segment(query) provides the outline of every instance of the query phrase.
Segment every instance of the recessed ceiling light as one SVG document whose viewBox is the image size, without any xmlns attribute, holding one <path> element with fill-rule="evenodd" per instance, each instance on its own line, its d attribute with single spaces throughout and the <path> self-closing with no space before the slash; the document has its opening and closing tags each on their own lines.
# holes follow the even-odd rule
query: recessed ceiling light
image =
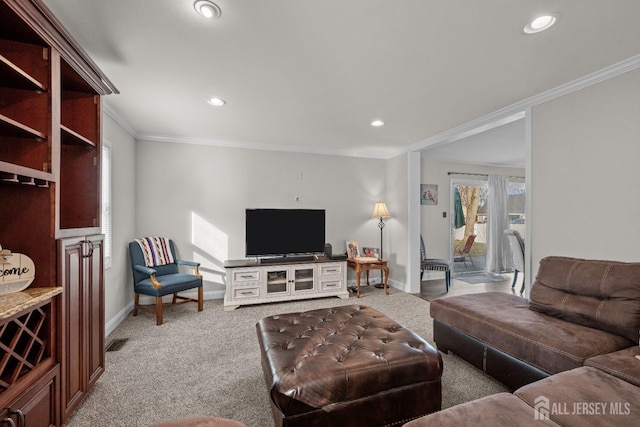
<svg viewBox="0 0 640 427">
<path fill-rule="evenodd" d="M 194 3 L 194 7 L 197 12 L 202 16 L 208 18 L 219 18 L 221 15 L 221 10 L 219 6 L 212 2 L 208 0 L 199 0 Z"/>
<path fill-rule="evenodd" d="M 531 20 L 524 28 L 524 32 L 527 34 L 532 34 L 540 32 L 545 30 L 549 28 L 555 24 L 557 20 L 557 15 L 553 14 L 546 14 L 537 17 Z"/>
<path fill-rule="evenodd" d="M 213 97 L 209 99 L 206 102 L 213 106 L 222 106 L 226 104 L 226 101 L 223 99 L 217 97 Z"/>
<path fill-rule="evenodd" d="M 384 125 L 384 122 L 381 120 L 374 120 L 371 122 L 371 126 L 375 127 L 379 127 Z"/>
</svg>

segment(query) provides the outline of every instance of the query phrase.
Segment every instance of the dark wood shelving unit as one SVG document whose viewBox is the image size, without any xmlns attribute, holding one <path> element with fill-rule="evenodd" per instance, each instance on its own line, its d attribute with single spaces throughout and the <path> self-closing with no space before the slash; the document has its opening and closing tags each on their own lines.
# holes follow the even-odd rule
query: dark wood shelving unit
<svg viewBox="0 0 640 427">
<path fill-rule="evenodd" d="M 118 91 L 69 34 L 41 0 L 0 0 L 0 201 L 0 244 L 13 252 L 25 254 L 33 260 L 37 273 L 27 292 L 35 288 L 61 289 L 63 294 L 51 293 L 44 302 L 7 318 L 0 316 L 0 419 L 11 418 L 17 427 L 25 427 L 25 419 L 15 414 L 24 411 L 28 425 L 62 425 L 104 371 L 104 297 L 102 236 L 100 232 L 101 190 L 101 96 Z"/>
</svg>

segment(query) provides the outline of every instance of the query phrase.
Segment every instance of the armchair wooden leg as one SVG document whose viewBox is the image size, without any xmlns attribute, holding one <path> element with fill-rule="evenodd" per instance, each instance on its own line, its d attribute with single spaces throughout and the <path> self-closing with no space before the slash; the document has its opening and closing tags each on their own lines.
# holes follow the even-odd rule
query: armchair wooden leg
<svg viewBox="0 0 640 427">
<path fill-rule="evenodd" d="M 173 293 L 172 304 L 176 304 L 177 300 L 177 293 Z"/>
<path fill-rule="evenodd" d="M 198 311 L 203 311 L 203 288 L 201 285 L 198 289 Z"/>
<path fill-rule="evenodd" d="M 161 325 L 163 322 L 162 303 L 162 297 L 156 297 L 156 313 L 157 325 Z"/>
<path fill-rule="evenodd" d="M 139 294 L 137 293 L 135 293 L 134 299 L 134 303 L 133 316 L 137 316 L 138 312 L 139 300 Z"/>
</svg>

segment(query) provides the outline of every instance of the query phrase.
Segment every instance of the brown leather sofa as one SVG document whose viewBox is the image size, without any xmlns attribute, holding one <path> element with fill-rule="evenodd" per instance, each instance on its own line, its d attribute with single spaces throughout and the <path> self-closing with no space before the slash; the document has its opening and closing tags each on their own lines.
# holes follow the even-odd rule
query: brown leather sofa
<svg viewBox="0 0 640 427">
<path fill-rule="evenodd" d="M 640 263 L 627 263 L 559 257 L 549 257 L 542 260 L 528 300 L 508 294 L 486 293 L 443 298 L 432 301 L 430 311 L 434 321 L 434 339 L 439 350 L 454 353 L 515 390 L 514 394 L 502 393 L 452 407 L 407 423 L 406 427 L 499 425 L 522 426 L 560 425 L 565 426 L 602 425 L 637 426 L 640 418 L 640 361 L 635 356 L 640 355 Z"/>
<path fill-rule="evenodd" d="M 585 366 L 556 374 L 518 389 L 514 394 L 501 393 L 452 407 L 407 423 L 404 427 L 426 427 L 431 426 L 446 427 L 509 426 L 529 426 L 533 427 L 548 426 L 564 426 L 569 427 L 598 426 L 637 427 L 640 419 L 640 387 L 609 374 L 596 368 Z"/>
<path fill-rule="evenodd" d="M 454 353 L 503 383 L 513 390 L 532 382 L 560 372 L 583 366 L 587 359 L 619 351 L 637 344 L 639 340 L 640 320 L 640 263 L 629 263 L 560 257 L 547 257 L 541 261 L 536 279 L 531 289 L 529 300 L 514 295 L 492 292 L 440 298 L 430 302 L 430 313 L 434 321 L 434 341 L 440 351 Z"/>
<path fill-rule="evenodd" d="M 429 344 L 413 332 L 374 309 L 359 304 L 339 307 L 271 316 L 260 320 L 256 326 L 265 381 L 269 391 L 275 426 L 389 426 L 400 425 L 412 419 L 440 410 L 442 362 L 440 354 Z"/>
</svg>

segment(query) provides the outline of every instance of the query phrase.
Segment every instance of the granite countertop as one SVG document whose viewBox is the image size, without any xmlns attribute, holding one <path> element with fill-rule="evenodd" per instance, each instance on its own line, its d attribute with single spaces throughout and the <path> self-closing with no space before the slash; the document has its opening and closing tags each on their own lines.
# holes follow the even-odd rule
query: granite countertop
<svg viewBox="0 0 640 427">
<path fill-rule="evenodd" d="M 35 288 L 28 288 L 22 291 L 0 295 L 0 320 L 3 320 L 12 316 L 28 308 L 46 300 L 58 294 L 62 293 L 62 287 L 39 287 Z"/>
</svg>

